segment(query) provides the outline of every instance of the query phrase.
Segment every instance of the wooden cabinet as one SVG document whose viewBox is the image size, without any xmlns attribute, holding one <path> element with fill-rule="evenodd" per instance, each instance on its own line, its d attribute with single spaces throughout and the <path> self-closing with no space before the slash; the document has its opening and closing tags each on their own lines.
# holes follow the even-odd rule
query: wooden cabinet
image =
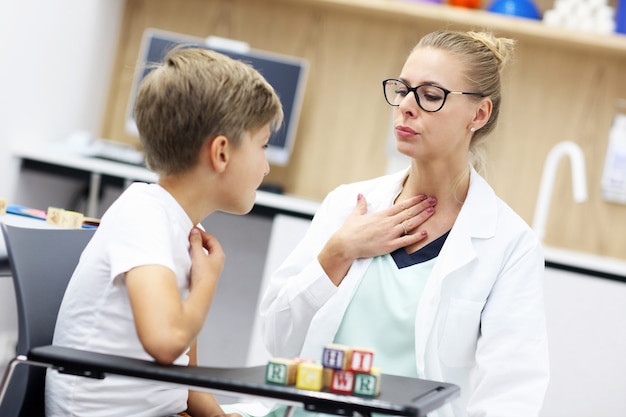
<svg viewBox="0 0 626 417">
<path fill-rule="evenodd" d="M 440 28 L 463 29 L 488 29 L 518 41 L 515 59 L 505 75 L 503 103 L 498 127 L 489 140 L 488 179 L 502 198 L 531 224 L 544 161 L 550 149 L 558 142 L 568 140 L 580 144 L 586 156 L 589 200 L 579 205 L 573 202 L 568 161 L 563 161 L 557 173 L 545 240 L 548 245 L 626 259 L 626 206 L 607 203 L 601 199 L 600 180 L 616 99 L 626 97 L 626 36 L 587 34 L 544 26 L 541 22 L 496 15 L 484 11 L 397 0 L 178 0 L 127 0 L 119 47 L 102 135 L 116 140 L 139 143 L 124 132 L 124 118 L 143 29 L 151 27 L 203 37 L 214 35 L 248 42 L 252 47 L 307 58 L 311 64 L 296 142 L 290 163 L 284 167 L 273 166 L 268 180 L 281 183 L 288 193 L 318 200 L 338 184 L 374 177 L 386 171 L 391 114 L 382 96 L 381 80 L 398 74 L 409 51 L 423 34 Z"/>
</svg>

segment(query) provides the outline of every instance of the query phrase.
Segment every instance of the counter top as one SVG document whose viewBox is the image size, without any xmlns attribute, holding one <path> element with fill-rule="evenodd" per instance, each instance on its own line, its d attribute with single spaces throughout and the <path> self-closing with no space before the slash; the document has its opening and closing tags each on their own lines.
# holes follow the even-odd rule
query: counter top
<svg viewBox="0 0 626 417">
<path fill-rule="evenodd" d="M 554 268 L 566 270 L 592 276 L 620 281 L 626 283 L 626 261 L 619 259 L 557 248 L 545 247 L 544 251 L 546 262 L 546 266 Z"/>
</svg>

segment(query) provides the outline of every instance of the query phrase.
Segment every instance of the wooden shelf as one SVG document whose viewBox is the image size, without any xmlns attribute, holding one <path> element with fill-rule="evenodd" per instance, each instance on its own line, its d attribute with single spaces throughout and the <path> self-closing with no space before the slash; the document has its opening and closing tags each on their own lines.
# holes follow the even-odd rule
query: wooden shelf
<svg viewBox="0 0 626 417">
<path fill-rule="evenodd" d="M 567 29 L 547 26 L 540 21 L 496 14 L 483 10 L 472 9 L 407 0 L 280 0 L 300 4 L 305 3 L 328 9 L 334 9 L 364 14 L 370 14 L 378 19 L 385 18 L 401 21 L 426 21 L 459 28 L 472 29 L 484 28 L 492 30 L 501 35 L 510 36 L 519 41 L 525 41 L 605 55 L 622 55 L 626 53 L 626 35 L 614 34 L 585 33 Z"/>
</svg>

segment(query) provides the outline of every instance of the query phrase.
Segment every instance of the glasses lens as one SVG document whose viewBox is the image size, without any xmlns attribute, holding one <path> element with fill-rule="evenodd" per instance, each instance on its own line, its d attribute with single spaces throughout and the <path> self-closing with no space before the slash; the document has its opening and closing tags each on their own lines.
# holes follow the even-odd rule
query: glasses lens
<svg viewBox="0 0 626 417">
<path fill-rule="evenodd" d="M 384 85 L 384 91 L 385 97 L 388 103 L 393 106 L 398 106 L 402 100 L 408 93 L 408 87 L 400 81 L 396 80 L 387 80 Z"/>
<path fill-rule="evenodd" d="M 430 112 L 434 112 L 439 110 L 443 106 L 445 99 L 446 95 L 444 90 L 435 86 L 423 85 L 418 87 L 416 92 L 419 98 L 419 103 L 423 109 Z"/>
</svg>

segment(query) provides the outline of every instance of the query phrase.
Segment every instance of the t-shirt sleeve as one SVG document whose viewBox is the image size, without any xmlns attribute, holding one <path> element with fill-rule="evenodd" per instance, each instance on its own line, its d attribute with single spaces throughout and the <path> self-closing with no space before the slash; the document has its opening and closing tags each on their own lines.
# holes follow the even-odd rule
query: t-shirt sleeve
<svg viewBox="0 0 626 417">
<path fill-rule="evenodd" d="M 118 215 L 110 225 L 112 235 L 110 240 L 109 255 L 111 279 L 113 280 L 135 267 L 149 265 L 159 265 L 164 266 L 174 271 L 175 269 L 172 250 L 173 238 L 167 214 L 164 208 L 137 204 L 125 211 L 124 215 Z"/>
</svg>

